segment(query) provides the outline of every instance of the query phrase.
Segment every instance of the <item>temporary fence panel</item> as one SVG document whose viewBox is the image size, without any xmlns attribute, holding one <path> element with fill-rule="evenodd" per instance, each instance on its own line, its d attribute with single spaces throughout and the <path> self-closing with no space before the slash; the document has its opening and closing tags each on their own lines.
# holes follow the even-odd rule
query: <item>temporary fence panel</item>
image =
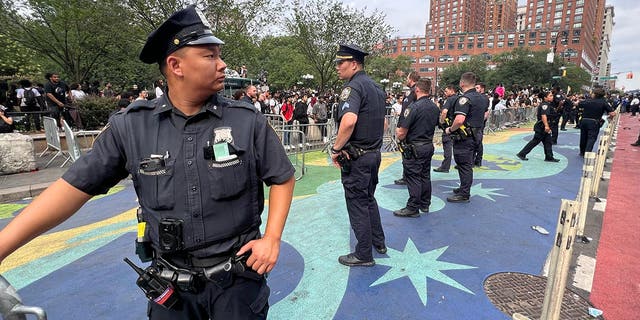
<svg viewBox="0 0 640 320">
<path fill-rule="evenodd" d="M 573 246 L 576 234 L 578 214 L 577 210 L 578 204 L 574 201 L 562 199 L 561 207 L 558 220 L 555 242 L 551 252 L 550 264 L 541 317 L 540 320 L 559 320 L 560 313 L 568 276 L 568 272 L 572 256 Z"/>
<path fill-rule="evenodd" d="M 61 167 L 65 165 L 68 161 L 73 162 L 79 159 L 81 155 L 81 151 L 80 146 L 73 132 L 70 127 L 65 120 L 62 120 L 62 123 L 64 130 L 68 153 L 70 157 L 61 165 Z"/>
<path fill-rule="evenodd" d="M 60 138 L 59 136 L 57 123 L 55 119 L 50 117 L 45 116 L 43 119 L 43 123 L 45 130 L 45 136 L 47 144 L 46 148 L 40 155 L 41 158 L 51 147 L 55 153 L 53 157 L 45 164 L 45 168 L 49 166 L 58 156 L 62 156 L 65 160 L 65 165 L 69 158 L 66 152 L 62 150 Z"/>
</svg>

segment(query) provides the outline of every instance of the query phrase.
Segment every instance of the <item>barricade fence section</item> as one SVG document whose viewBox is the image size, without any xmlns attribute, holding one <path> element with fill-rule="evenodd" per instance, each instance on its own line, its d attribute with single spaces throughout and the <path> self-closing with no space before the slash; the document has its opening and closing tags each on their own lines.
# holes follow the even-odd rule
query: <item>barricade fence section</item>
<svg viewBox="0 0 640 320">
<path fill-rule="evenodd" d="M 509 108 L 498 110 L 494 110 L 490 112 L 485 126 L 485 133 L 490 133 L 504 130 L 522 125 L 536 120 L 536 107 L 518 107 L 514 108 Z"/>
<path fill-rule="evenodd" d="M 610 120 L 601 137 L 597 152 L 585 152 L 583 170 L 579 189 L 575 201 L 563 199 L 559 215 L 555 241 L 550 256 L 549 271 L 542 312 L 540 320 L 555 320 L 559 319 L 571 261 L 573 248 L 576 239 L 582 238 L 583 243 L 590 240 L 584 235 L 590 197 L 595 197 L 596 201 L 600 201 L 597 197 L 598 187 L 602 178 L 608 152 L 619 122 L 619 112 L 614 118 Z"/>
</svg>

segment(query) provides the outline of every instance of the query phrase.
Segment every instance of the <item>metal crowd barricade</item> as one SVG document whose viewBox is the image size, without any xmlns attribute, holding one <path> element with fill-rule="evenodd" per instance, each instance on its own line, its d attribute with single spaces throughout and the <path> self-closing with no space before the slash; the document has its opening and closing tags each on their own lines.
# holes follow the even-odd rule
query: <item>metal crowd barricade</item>
<svg viewBox="0 0 640 320">
<path fill-rule="evenodd" d="M 51 147 L 55 153 L 53 157 L 49 160 L 45 166 L 45 168 L 49 166 L 58 156 L 62 156 L 65 160 L 63 166 L 69 161 L 69 156 L 67 152 L 62 150 L 60 138 L 58 132 L 58 128 L 56 120 L 53 118 L 44 116 L 43 119 L 43 123 L 45 130 L 45 135 L 47 146 L 40 155 L 41 158 Z"/>
<path fill-rule="evenodd" d="M 291 147 L 299 149 L 304 148 L 305 152 L 320 150 L 326 150 L 328 141 L 331 141 L 330 133 L 333 129 L 333 121 L 325 123 L 314 123 L 312 119 L 310 119 L 310 124 L 301 124 L 296 121 L 295 120 L 293 125 L 286 129 L 290 129 L 302 131 L 304 134 L 304 142 L 301 142 L 299 138 L 294 140 Z"/>
<path fill-rule="evenodd" d="M 62 120 L 62 124 L 64 129 L 65 138 L 67 146 L 69 157 L 61 166 L 62 167 L 68 162 L 74 162 L 78 160 L 82 154 L 80 146 L 73 132 L 70 127 L 65 120 Z"/>
<path fill-rule="evenodd" d="M 492 133 L 505 130 L 509 128 L 516 127 L 529 122 L 535 120 L 535 107 L 518 107 L 516 108 L 509 108 L 498 110 L 492 110 L 488 118 L 486 128 L 486 133 Z"/>
<path fill-rule="evenodd" d="M 281 141 L 290 160 L 296 170 L 295 177 L 296 180 L 300 180 L 304 175 L 306 171 L 305 164 L 305 155 L 307 151 L 306 146 L 306 138 L 303 131 L 289 128 L 293 126 L 286 126 L 286 129 L 276 129 L 276 132 Z M 285 141 L 288 135 L 289 144 L 285 144 Z"/>
<path fill-rule="evenodd" d="M 560 318 L 560 313 L 568 276 L 568 272 L 571 261 L 574 242 L 577 230 L 578 210 L 578 204 L 574 201 L 563 199 L 558 220 L 556 235 L 554 245 L 551 251 L 549 270 L 542 311 L 540 319 L 545 320 L 555 320 Z"/>
<path fill-rule="evenodd" d="M 284 116 L 277 114 L 264 114 L 269 123 L 273 128 L 277 130 L 279 129 L 283 129 L 286 124 L 286 122 Z"/>
<path fill-rule="evenodd" d="M 397 127 L 398 121 L 398 117 L 393 115 L 386 115 L 385 118 L 388 124 L 387 128 L 384 132 L 383 139 L 383 148 L 389 152 L 393 152 L 398 150 L 398 143 L 395 136 L 395 132 Z"/>
</svg>

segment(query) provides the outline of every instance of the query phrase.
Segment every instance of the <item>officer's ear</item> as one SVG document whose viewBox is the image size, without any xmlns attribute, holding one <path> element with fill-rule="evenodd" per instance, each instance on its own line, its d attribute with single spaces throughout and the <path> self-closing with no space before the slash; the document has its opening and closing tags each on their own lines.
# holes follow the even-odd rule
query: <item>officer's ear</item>
<svg viewBox="0 0 640 320">
<path fill-rule="evenodd" d="M 167 75 L 173 75 L 179 77 L 183 77 L 184 75 L 182 67 L 182 63 L 183 59 L 181 55 L 176 52 L 174 52 L 166 57 L 165 59 L 166 63 L 166 67 L 165 72 L 166 70 Z"/>
</svg>

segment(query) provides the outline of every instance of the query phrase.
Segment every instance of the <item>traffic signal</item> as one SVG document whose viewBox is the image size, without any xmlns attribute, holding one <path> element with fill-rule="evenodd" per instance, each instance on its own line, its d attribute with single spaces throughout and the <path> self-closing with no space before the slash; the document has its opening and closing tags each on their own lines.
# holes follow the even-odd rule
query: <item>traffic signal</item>
<svg viewBox="0 0 640 320">
<path fill-rule="evenodd" d="M 563 71 L 562 69 L 562 77 L 566 77 L 567 71 L 565 68 Z"/>
<path fill-rule="evenodd" d="M 626 79 L 633 79 L 633 74 L 634 73 L 630 72 L 628 74 L 627 72 Z"/>
</svg>

